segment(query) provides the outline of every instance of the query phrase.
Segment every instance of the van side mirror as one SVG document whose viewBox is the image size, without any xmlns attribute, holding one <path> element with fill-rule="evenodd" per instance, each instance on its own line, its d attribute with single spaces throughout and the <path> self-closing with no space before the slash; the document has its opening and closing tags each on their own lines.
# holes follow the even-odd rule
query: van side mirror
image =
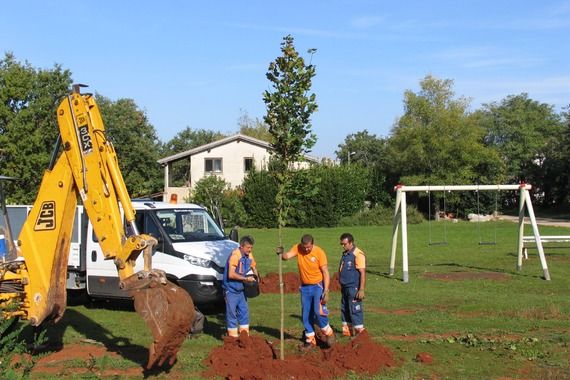
<svg viewBox="0 0 570 380">
<path fill-rule="evenodd" d="M 237 227 L 234 227 L 230 232 L 229 236 L 232 241 L 237 242 L 238 242 L 239 238 L 238 234 Z"/>
</svg>

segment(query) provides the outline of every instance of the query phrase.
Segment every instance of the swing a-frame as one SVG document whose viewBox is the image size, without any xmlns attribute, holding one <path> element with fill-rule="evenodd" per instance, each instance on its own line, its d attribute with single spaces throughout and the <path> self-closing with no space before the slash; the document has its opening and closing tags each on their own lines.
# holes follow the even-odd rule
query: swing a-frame
<svg viewBox="0 0 570 380">
<path fill-rule="evenodd" d="M 409 282 L 408 259 L 407 222 L 406 209 L 406 192 L 457 191 L 483 191 L 488 190 L 497 191 L 506 190 L 519 191 L 519 207 L 517 259 L 517 272 L 522 270 L 524 224 L 525 207 L 528 213 L 543 271 L 545 280 L 550 280 L 550 276 L 546 261 L 541 239 L 538 228 L 529 192 L 532 187 L 530 184 L 521 183 L 517 185 L 455 185 L 433 186 L 409 186 L 399 185 L 395 186 L 396 196 L 396 202 L 393 223 L 390 266 L 389 271 L 390 276 L 395 274 L 395 263 L 398 240 L 398 231 L 401 224 L 402 259 L 403 273 L 403 282 Z"/>
</svg>

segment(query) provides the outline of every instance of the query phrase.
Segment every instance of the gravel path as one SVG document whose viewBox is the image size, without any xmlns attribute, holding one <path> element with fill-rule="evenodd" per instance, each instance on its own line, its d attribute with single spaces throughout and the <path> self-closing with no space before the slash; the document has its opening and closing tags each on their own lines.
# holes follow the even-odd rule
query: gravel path
<svg viewBox="0 0 570 380">
<path fill-rule="evenodd" d="M 538 225 L 544 225 L 562 227 L 570 227 L 570 220 L 551 218 L 540 218 L 536 218 Z M 506 220 L 516 222 L 518 223 L 518 216 L 501 215 L 498 220 Z M 530 224 L 530 219 L 527 215 L 525 218 L 525 224 Z"/>
</svg>

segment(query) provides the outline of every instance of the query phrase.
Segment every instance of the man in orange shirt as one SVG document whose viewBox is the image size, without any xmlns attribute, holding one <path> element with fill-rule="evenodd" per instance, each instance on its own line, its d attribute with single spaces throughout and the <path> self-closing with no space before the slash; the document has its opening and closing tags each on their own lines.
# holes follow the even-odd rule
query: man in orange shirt
<svg viewBox="0 0 570 380">
<path fill-rule="evenodd" d="M 246 297 L 244 291 L 244 282 L 254 282 L 258 276 L 256 265 L 252 252 L 254 241 L 252 237 L 247 235 L 240 240 L 240 247 L 232 252 L 226 263 L 222 287 L 224 291 L 224 296 L 226 303 L 226 323 L 228 336 L 237 338 L 242 331 L 249 335 L 249 311 Z M 250 272 L 254 276 L 249 276 Z"/>
<path fill-rule="evenodd" d="M 310 235 L 306 234 L 302 238 L 300 243 L 293 246 L 288 252 L 284 253 L 282 247 L 277 248 L 277 254 L 281 256 L 282 260 L 287 260 L 297 256 L 297 260 L 301 283 L 300 289 L 302 312 L 302 319 L 305 330 L 305 341 L 304 346 L 308 348 L 316 346 L 315 332 L 313 326 L 314 322 L 318 325 L 325 337 L 325 342 L 330 348 L 334 343 L 334 334 L 329 322 L 326 307 L 328 299 L 330 280 L 327 258 L 324 250 L 314 244 L 314 238 Z"/>
</svg>

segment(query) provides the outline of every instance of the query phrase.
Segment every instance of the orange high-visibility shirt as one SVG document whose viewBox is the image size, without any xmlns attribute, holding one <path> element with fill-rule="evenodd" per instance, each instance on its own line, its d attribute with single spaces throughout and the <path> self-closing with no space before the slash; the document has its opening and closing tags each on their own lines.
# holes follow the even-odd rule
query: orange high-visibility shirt
<svg viewBox="0 0 570 380">
<path fill-rule="evenodd" d="M 247 273 L 242 273 L 244 269 L 240 267 L 240 260 L 242 256 L 242 254 L 239 248 L 233 251 L 229 260 L 229 265 L 234 267 L 235 269 L 236 267 L 236 273 L 244 275 Z M 254 258 L 253 253 L 250 253 L 248 257 L 252 260 L 251 263 L 251 268 L 257 267 L 256 266 L 256 262 Z"/>
<path fill-rule="evenodd" d="M 356 269 L 365 269 L 366 267 L 366 261 L 365 254 L 363 251 L 356 247 L 354 251 L 355 259 L 355 265 Z"/>
<path fill-rule="evenodd" d="M 301 283 L 304 285 L 317 284 L 323 281 L 323 276 L 320 268 L 328 264 L 325 252 L 318 246 L 314 245 L 310 253 L 304 255 L 301 244 L 295 244 L 290 250 L 290 252 L 296 253 Z"/>
</svg>

